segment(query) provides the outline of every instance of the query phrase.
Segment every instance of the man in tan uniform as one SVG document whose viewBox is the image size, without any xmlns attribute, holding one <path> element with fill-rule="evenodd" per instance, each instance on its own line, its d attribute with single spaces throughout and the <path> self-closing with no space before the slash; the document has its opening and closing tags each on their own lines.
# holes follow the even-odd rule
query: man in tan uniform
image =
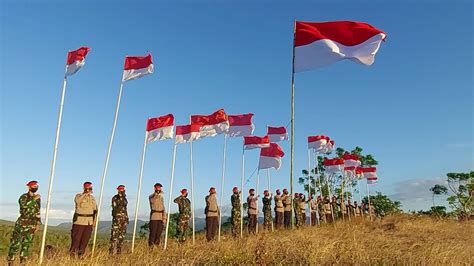
<svg viewBox="0 0 474 266">
<path fill-rule="evenodd" d="M 283 200 L 284 210 L 284 225 L 286 229 L 291 229 L 292 209 L 292 199 L 290 194 L 289 196 L 288 190 L 285 188 L 283 191 L 282 202 Z"/>
<path fill-rule="evenodd" d="M 162 185 L 159 183 L 155 183 L 154 188 L 155 192 L 149 196 L 150 210 L 151 210 L 150 214 L 149 231 L 149 237 L 148 241 L 149 247 L 152 247 L 160 244 L 160 240 L 165 222 L 166 224 L 167 214 L 165 210 L 164 198 L 164 194 L 162 190 Z"/>
<path fill-rule="evenodd" d="M 92 182 L 85 182 L 83 185 L 83 193 L 78 193 L 75 197 L 75 212 L 73 218 L 73 223 L 71 233 L 71 244 L 69 252 L 72 255 L 77 255 L 81 256 L 84 254 L 90 238 L 95 221 L 97 213 L 97 206 L 96 201 L 92 193 Z"/>
<path fill-rule="evenodd" d="M 298 206 L 300 213 L 300 225 L 302 226 L 306 225 L 306 205 L 308 202 L 305 197 L 303 193 L 299 193 L 300 202 L 299 200 L 298 205 Z"/>
<path fill-rule="evenodd" d="M 357 201 L 354 201 L 354 217 L 359 217 L 363 216 L 361 214 L 361 210 L 360 205 L 359 207 Z"/>
<path fill-rule="evenodd" d="M 206 237 L 207 241 L 210 241 L 214 239 L 216 235 L 218 229 L 219 223 L 219 214 L 220 212 L 216 196 L 216 191 L 214 187 L 211 187 L 209 191 L 209 195 L 207 195 L 205 199 L 206 203 L 205 213 L 206 217 Z"/>
<path fill-rule="evenodd" d="M 330 223 L 334 221 L 333 217 L 334 217 L 332 206 L 330 199 L 328 196 L 326 196 L 323 204 L 323 208 L 325 217 L 327 223 Z"/>
<path fill-rule="evenodd" d="M 250 188 L 249 193 L 250 194 L 247 198 L 248 214 L 248 232 L 254 234 L 256 233 L 256 227 L 258 226 L 257 215 L 258 214 L 257 205 L 258 197 L 260 196 L 255 196 L 255 190 Z"/>
<path fill-rule="evenodd" d="M 308 199 L 310 207 L 311 223 L 312 226 L 314 226 L 317 224 L 319 224 L 318 209 L 318 203 L 316 199 L 311 196 L 309 196 Z"/>
<path fill-rule="evenodd" d="M 277 229 L 281 228 L 283 224 L 284 210 L 283 202 L 281 193 L 279 189 L 276 190 L 276 195 L 274 196 L 275 208 L 274 207 L 275 213 L 275 228 Z"/>
</svg>

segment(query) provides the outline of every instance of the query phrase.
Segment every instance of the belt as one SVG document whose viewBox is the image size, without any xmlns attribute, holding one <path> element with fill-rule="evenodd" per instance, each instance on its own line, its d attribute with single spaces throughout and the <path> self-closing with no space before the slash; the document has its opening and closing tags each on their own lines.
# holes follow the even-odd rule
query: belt
<svg viewBox="0 0 474 266">
<path fill-rule="evenodd" d="M 160 211 L 156 210 L 151 210 L 151 213 L 164 213 L 164 210 Z"/>
<path fill-rule="evenodd" d="M 75 213 L 77 216 L 82 217 L 94 217 L 94 214 L 81 214 Z"/>
<path fill-rule="evenodd" d="M 250 206 L 247 208 L 254 210 L 258 209 L 257 208 L 251 207 Z"/>
<path fill-rule="evenodd" d="M 213 212 L 214 213 L 219 211 L 217 210 L 208 210 L 208 212 Z"/>
</svg>

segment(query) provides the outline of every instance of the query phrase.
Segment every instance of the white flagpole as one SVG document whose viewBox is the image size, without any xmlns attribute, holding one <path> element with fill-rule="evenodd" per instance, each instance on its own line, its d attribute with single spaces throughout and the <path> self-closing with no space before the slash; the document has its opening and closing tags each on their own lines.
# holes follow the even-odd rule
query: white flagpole
<svg viewBox="0 0 474 266">
<path fill-rule="evenodd" d="M 241 179 L 241 183 L 240 198 L 241 202 L 240 221 L 241 224 L 240 229 L 240 235 L 242 239 L 243 237 L 243 212 L 244 208 L 243 207 L 243 201 L 244 193 L 243 195 L 244 180 L 245 172 L 244 174 L 245 163 L 245 159 L 244 154 L 245 156 L 245 150 L 243 145 L 242 154 L 242 166 Z"/>
<path fill-rule="evenodd" d="M 291 135 L 290 156 L 290 182 L 291 204 L 291 209 L 293 213 L 293 180 L 294 148 L 294 96 L 295 92 L 294 83 L 295 78 L 294 80 L 295 73 L 294 69 L 295 55 L 295 48 L 294 44 L 296 35 L 296 19 L 294 22 L 294 40 L 293 44 L 292 61 L 292 77 L 291 98 Z M 294 219 L 291 219 L 291 227 L 293 230 L 294 224 Z"/>
<path fill-rule="evenodd" d="M 368 206 L 368 208 L 369 220 L 372 221 L 371 207 L 370 198 L 370 193 L 369 189 L 368 182 L 366 184 L 367 190 Z"/>
<path fill-rule="evenodd" d="M 41 264 L 43 260 L 45 244 L 49 218 L 49 213 L 51 198 L 53 183 L 55 174 L 55 170 L 57 154 L 58 145 L 59 141 L 60 131 L 62 119 L 62 115 L 64 103 L 64 99 L 66 90 L 67 80 L 66 76 L 64 76 L 62 89 L 57 124 L 54 147 L 53 148 L 53 156 L 50 173 L 48 193 L 47 200 L 45 216 L 45 221 L 43 231 L 41 247 L 40 253 L 39 264 Z"/>
<path fill-rule="evenodd" d="M 317 154 L 319 154 L 315 151 L 314 150 L 313 156 L 314 161 L 315 177 L 316 178 L 318 182 L 318 186 L 320 191 L 321 198 L 323 201 L 322 192 L 322 191 L 320 179 L 318 175 L 318 170 L 319 164 L 318 166 Z M 319 209 L 317 209 L 317 214 L 316 216 L 317 220 L 317 224 L 320 225 L 321 215 L 319 212 Z M 315 198 L 316 196 L 316 179 L 315 181 Z M 317 199 L 316 197 L 316 203 L 318 207 Z"/>
<path fill-rule="evenodd" d="M 224 189 L 225 175 L 226 155 L 227 134 L 224 134 L 224 138 L 223 157 L 222 171 L 221 186 L 220 205 L 221 210 L 223 207 L 223 201 Z M 219 217 L 218 236 L 218 242 L 220 241 L 221 237 L 222 211 L 220 211 L 219 213 Z"/>
<path fill-rule="evenodd" d="M 258 230 L 259 224 L 258 220 L 259 214 L 258 204 L 259 202 L 259 171 L 260 169 L 257 170 L 257 175 L 256 190 L 256 194 L 257 198 L 256 203 L 257 214 L 256 221 L 256 234 L 258 234 Z"/>
<path fill-rule="evenodd" d="M 268 184 L 268 188 L 267 188 L 269 192 L 271 197 L 272 197 L 271 190 L 271 181 L 270 168 L 267 169 Z M 274 231 L 273 218 L 272 219 L 271 224 L 272 232 Z"/>
<path fill-rule="evenodd" d="M 312 216 L 311 218 L 312 210 L 310 198 L 311 196 L 311 149 L 308 149 L 308 153 L 307 151 L 308 157 L 308 202 L 310 214 L 309 217 L 309 224 L 311 227 L 312 223 Z M 306 222 L 305 220 L 304 222 Z"/>
<path fill-rule="evenodd" d="M 192 230 L 193 246 L 195 243 L 195 208 L 194 201 L 195 203 L 194 197 L 195 195 L 194 190 L 194 186 L 193 167 L 193 156 L 192 145 L 192 141 L 190 141 L 190 169 L 191 187 L 191 191 L 192 197 L 191 201 L 192 213 Z"/>
<path fill-rule="evenodd" d="M 99 204 L 98 206 L 94 229 L 93 242 L 91 254 L 92 258 L 94 255 L 98 228 L 100 217 L 100 212 L 102 204 L 103 194 L 104 189 L 105 179 L 107 175 L 108 167 L 110 156 L 112 146 L 119 112 L 121 99 L 123 88 L 123 81 L 121 81 L 120 84 L 118 97 L 117 102 L 114 119 L 113 126 L 109 142 L 106 158 L 104 169 L 102 177 L 100 194 L 99 199 Z"/>
<path fill-rule="evenodd" d="M 142 180 L 144 168 L 145 154 L 146 156 L 147 140 L 148 133 L 145 129 L 145 135 L 142 153 L 142 155 L 140 167 L 140 171 L 138 181 L 138 187 L 136 203 L 135 210 L 134 223 L 132 239 L 131 252 L 132 254 L 134 251 L 134 246 L 135 242 L 138 216 L 139 206 L 140 196 L 141 194 Z"/>
<path fill-rule="evenodd" d="M 168 239 L 169 227 L 171 211 L 171 204 L 173 187 L 174 175 L 175 169 L 176 149 L 176 144 L 177 143 L 173 144 L 173 153 L 172 164 L 171 175 L 169 193 L 168 209 L 166 225 L 165 239 L 164 246 L 164 250 L 166 250 L 167 246 Z"/>
<path fill-rule="evenodd" d="M 357 180 L 358 188 L 359 200 L 359 204 L 363 203 L 362 202 L 361 193 L 360 180 Z"/>
</svg>

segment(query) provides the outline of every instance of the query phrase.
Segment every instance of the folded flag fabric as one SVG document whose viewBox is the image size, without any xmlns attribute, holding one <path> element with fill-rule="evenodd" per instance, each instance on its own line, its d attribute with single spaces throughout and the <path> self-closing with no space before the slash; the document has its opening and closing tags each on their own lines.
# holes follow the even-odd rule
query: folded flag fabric
<svg viewBox="0 0 474 266">
<path fill-rule="evenodd" d="M 200 125 L 191 124 L 190 125 L 186 125 L 176 126 L 175 142 L 176 144 L 180 144 L 189 142 L 194 141 L 200 138 Z"/>
<path fill-rule="evenodd" d="M 367 179 L 367 183 L 369 184 L 373 184 L 377 183 L 378 179 L 376 172 L 376 167 L 358 167 L 358 168 L 362 173 L 364 178 Z"/>
<path fill-rule="evenodd" d="M 127 56 L 125 59 L 124 69 L 123 73 L 122 82 L 123 82 L 143 77 L 154 72 L 154 66 L 152 62 L 152 56 L 153 55 L 149 54 L 145 56 Z"/>
<path fill-rule="evenodd" d="M 252 135 L 255 128 L 254 124 L 252 122 L 253 113 L 247 113 L 249 114 L 233 115 L 228 115 L 229 126 L 227 134 L 231 137 L 235 137 L 246 136 Z"/>
<path fill-rule="evenodd" d="M 83 67 L 85 63 L 85 58 L 90 50 L 90 48 L 88 47 L 80 47 L 80 48 L 74 51 L 72 51 L 68 52 L 67 59 L 67 63 L 66 67 L 65 76 L 69 76 L 75 74 L 79 69 Z"/>
<path fill-rule="evenodd" d="M 333 152 L 334 148 L 334 140 L 329 140 L 327 144 L 321 152 L 322 153 L 328 154 Z"/>
<path fill-rule="evenodd" d="M 270 140 L 268 136 L 261 137 L 255 136 L 244 136 L 244 149 L 247 150 L 255 149 L 260 148 L 266 148 L 270 147 Z"/>
<path fill-rule="evenodd" d="M 361 22 L 349 21 L 313 22 L 307 22 L 297 21 L 295 27 L 295 33 L 294 46 L 295 50 L 294 67 L 294 71 L 298 72 L 310 70 L 322 67 L 344 59 L 348 59 L 355 62 L 366 65 L 372 65 L 381 42 L 386 38 L 386 33 L 376 28 L 369 24 Z"/>
<path fill-rule="evenodd" d="M 343 154 L 344 166 L 347 167 L 357 167 L 361 165 L 361 163 L 358 156 L 353 154 L 350 154 L 346 152 L 346 153 Z"/>
<path fill-rule="evenodd" d="M 308 136 L 308 149 L 312 149 L 316 151 L 316 152 L 320 152 L 324 151 L 329 141 L 329 137 L 323 136 L 324 135 L 320 135 L 316 136 Z"/>
<path fill-rule="evenodd" d="M 327 157 L 323 162 L 323 163 L 326 173 L 331 174 L 341 171 L 344 169 L 344 160 L 340 158 L 327 159 Z"/>
<path fill-rule="evenodd" d="M 174 118 L 172 114 L 167 115 L 153 118 L 149 118 L 147 122 L 147 129 L 146 127 L 147 135 L 147 143 L 148 143 L 160 140 L 171 139 L 173 138 Z"/>
<path fill-rule="evenodd" d="M 281 159 L 284 155 L 283 151 L 279 145 L 275 143 L 270 143 L 270 147 L 264 148 L 261 149 L 258 169 L 266 169 L 273 168 L 277 170 L 281 167 L 282 161 L 281 163 Z"/>
<path fill-rule="evenodd" d="M 215 136 L 219 134 L 226 133 L 229 128 L 229 124 L 228 117 L 223 108 L 209 115 L 191 115 L 191 124 L 200 125 L 200 137 L 206 137 Z"/>
<path fill-rule="evenodd" d="M 270 140 L 270 142 L 278 142 L 286 140 L 288 140 L 288 134 L 285 127 L 274 127 L 268 126 L 267 129 L 267 136 L 269 136 Z"/>
</svg>

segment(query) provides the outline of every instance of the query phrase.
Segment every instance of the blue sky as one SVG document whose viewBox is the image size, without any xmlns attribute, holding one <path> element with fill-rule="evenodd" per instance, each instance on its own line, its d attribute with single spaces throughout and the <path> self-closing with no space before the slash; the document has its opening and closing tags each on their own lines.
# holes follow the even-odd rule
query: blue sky
<svg viewBox="0 0 474 266">
<path fill-rule="evenodd" d="M 86 180 L 93 181 L 98 196 L 108 140 L 110 134 L 124 57 L 150 52 L 154 55 L 155 74 L 126 83 L 105 189 L 102 220 L 110 220 L 109 202 L 118 184 L 126 184 L 130 203 L 129 212 L 134 213 L 137 181 L 146 117 L 174 113 L 177 124 L 187 124 L 190 114 L 208 114 L 222 107 L 230 114 L 253 112 L 257 135 L 265 134 L 266 125 L 287 125 L 290 119 L 291 55 L 293 21 L 355 20 L 368 22 L 388 33 L 387 41 L 383 43 L 373 66 L 368 67 L 348 62 L 341 62 L 319 70 L 296 74 L 296 111 L 295 180 L 306 165 L 306 136 L 323 133 L 335 140 L 337 146 L 350 149 L 358 145 L 377 158 L 380 182 L 374 189 L 401 201 L 405 209 L 429 208 L 431 201 L 428 187 L 443 180 L 446 172 L 464 172 L 473 169 L 472 3 L 468 1 L 372 2 L 345 3 L 338 1 L 307 2 L 211 1 L 177 2 L 84 2 L 78 3 L 3 1 L 1 5 L 1 181 L 0 218 L 13 220 L 17 215 L 17 199 L 28 180 L 35 179 L 41 183 L 40 193 L 46 198 L 63 71 L 67 51 L 85 45 L 92 48 L 84 68 L 68 80 L 52 205 L 52 217 L 55 221 L 70 220 L 74 197 Z M 223 136 L 196 141 L 194 148 L 196 207 L 201 208 L 209 186 L 220 187 Z M 165 192 L 169 192 L 172 144 L 168 141 L 150 144 L 147 152 L 140 217 L 146 219 L 148 211 L 146 200 L 155 182 L 163 183 Z M 230 139 L 228 144 L 226 180 L 224 195 L 227 206 L 232 187 L 240 184 L 241 139 Z M 189 188 L 189 147 L 178 146 L 174 195 L 183 187 Z M 279 172 L 272 171 L 272 188 L 288 187 L 290 145 L 287 141 L 282 146 L 287 155 Z M 247 179 L 257 166 L 258 152 L 250 151 L 246 153 Z M 266 183 L 266 174 L 261 175 L 262 191 Z M 255 175 L 245 189 L 255 186 Z"/>
</svg>

